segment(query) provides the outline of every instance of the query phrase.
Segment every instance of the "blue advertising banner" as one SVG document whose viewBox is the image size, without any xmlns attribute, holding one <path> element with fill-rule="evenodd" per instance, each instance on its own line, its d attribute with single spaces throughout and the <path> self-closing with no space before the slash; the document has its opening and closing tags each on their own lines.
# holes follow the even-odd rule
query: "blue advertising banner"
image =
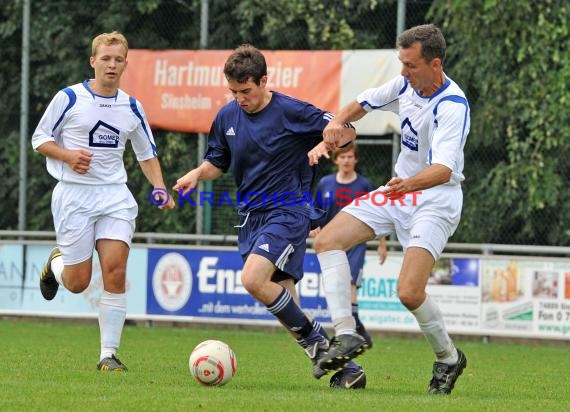
<svg viewBox="0 0 570 412">
<path fill-rule="evenodd" d="M 147 314 L 203 317 L 207 318 L 275 320 L 264 305 L 256 301 L 250 296 L 241 283 L 241 272 L 243 264 L 240 254 L 233 250 L 193 250 L 171 249 L 149 249 L 148 257 L 147 298 Z M 307 254 L 305 261 L 305 275 L 303 280 L 297 285 L 303 308 L 314 317 L 321 321 L 330 321 L 320 280 L 318 262 L 314 254 Z"/>
</svg>

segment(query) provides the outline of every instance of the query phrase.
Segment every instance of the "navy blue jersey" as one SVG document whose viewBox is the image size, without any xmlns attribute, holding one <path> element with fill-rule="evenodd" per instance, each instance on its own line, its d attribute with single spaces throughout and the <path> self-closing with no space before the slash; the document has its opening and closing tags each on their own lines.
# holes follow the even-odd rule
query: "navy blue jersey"
<svg viewBox="0 0 570 412">
<path fill-rule="evenodd" d="M 334 115 L 321 110 L 310 104 L 276 92 L 272 92 L 272 97 L 268 105 L 258 113 L 246 113 L 235 100 L 227 104 L 218 112 L 209 134 L 208 147 L 205 159 L 225 172 L 231 167 L 237 188 L 237 201 L 240 213 L 244 214 L 253 211 L 264 211 L 284 206 L 293 208 L 307 216 L 312 216 L 313 207 L 310 195 L 313 176 L 313 167 L 309 166 L 307 153 L 322 140 L 322 131 Z"/>
<path fill-rule="evenodd" d="M 326 211 L 324 218 L 320 222 L 322 227 L 329 222 L 343 207 L 348 205 L 353 199 L 366 193 L 373 191 L 376 187 L 366 178 L 358 174 L 356 179 L 352 182 L 346 184 L 337 182 L 336 173 L 324 176 L 318 183 L 314 197 L 316 206 Z"/>
</svg>

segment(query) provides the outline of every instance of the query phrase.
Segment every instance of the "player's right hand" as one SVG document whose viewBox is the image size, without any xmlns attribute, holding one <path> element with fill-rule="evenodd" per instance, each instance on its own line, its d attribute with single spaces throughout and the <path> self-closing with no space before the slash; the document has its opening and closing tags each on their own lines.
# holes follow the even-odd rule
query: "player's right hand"
<svg viewBox="0 0 570 412">
<path fill-rule="evenodd" d="M 340 142 L 343 137 L 344 130 L 345 128 L 344 124 L 338 122 L 333 119 L 327 125 L 323 131 L 323 140 L 325 143 L 326 147 L 329 151 L 333 151 L 337 149 Z"/>
<path fill-rule="evenodd" d="M 175 185 L 173 186 L 173 190 L 179 192 L 186 193 L 190 190 L 195 188 L 197 186 L 199 179 L 199 173 L 197 169 L 193 169 L 185 175 L 178 179 Z"/>
<path fill-rule="evenodd" d="M 328 151 L 326 147 L 325 142 L 321 142 L 308 152 L 309 165 L 314 165 L 318 164 L 320 157 L 324 157 L 328 159 L 330 158 Z"/>
<path fill-rule="evenodd" d="M 82 149 L 77 150 L 68 150 L 66 157 L 66 162 L 71 168 L 74 172 L 81 174 L 85 174 L 88 172 L 93 153 Z"/>
</svg>

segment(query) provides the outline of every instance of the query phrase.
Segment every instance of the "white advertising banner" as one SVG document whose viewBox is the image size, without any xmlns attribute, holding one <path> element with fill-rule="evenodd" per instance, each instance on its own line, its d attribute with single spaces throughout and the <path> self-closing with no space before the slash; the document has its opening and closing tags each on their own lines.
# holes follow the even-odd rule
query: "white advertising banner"
<svg viewBox="0 0 570 412">
<path fill-rule="evenodd" d="M 483 270 L 482 295 L 482 322 L 481 329 L 482 333 L 549 336 L 570 339 L 570 260 L 554 259 L 549 260 L 512 258 L 510 259 L 486 259 Z"/>
<path fill-rule="evenodd" d="M 15 311 L 24 314 L 61 315 L 91 315 L 95 316 L 98 312 L 98 302 L 103 289 L 102 284 L 101 270 L 96 252 L 94 253 L 92 278 L 89 287 L 82 293 L 76 295 L 61 288 L 53 301 L 46 301 L 41 295 L 39 288 L 39 275 L 51 250 L 51 246 L 37 245 L 15 245 L 1 244 L 0 249 L 0 314 L 4 311 Z M 127 314 L 132 315 L 144 315 L 146 311 L 146 297 L 147 249 L 134 247 L 131 251 L 127 267 Z"/>
<path fill-rule="evenodd" d="M 340 88 L 340 108 L 356 99 L 357 95 L 366 89 L 380 86 L 400 74 L 402 66 L 396 49 L 387 49 L 385 50 L 347 50 L 342 52 L 342 62 Z M 375 110 L 358 121 L 354 122 L 358 135 L 381 135 L 393 133 L 401 134 L 399 117 L 394 113 L 381 110 Z"/>
<path fill-rule="evenodd" d="M 450 333 L 484 335 L 570 339 L 570 259 L 512 257 L 508 258 L 448 256 L 444 255 L 436 264 L 430 277 L 427 292 L 439 305 Z M 391 254 L 383 266 L 379 264 L 375 253 L 369 252 L 365 263 L 363 284 L 358 293 L 361 319 L 365 325 L 371 329 L 400 331 L 405 330 L 420 331 L 416 321 L 400 303 L 397 296 L 397 279 L 403 255 Z"/>
</svg>

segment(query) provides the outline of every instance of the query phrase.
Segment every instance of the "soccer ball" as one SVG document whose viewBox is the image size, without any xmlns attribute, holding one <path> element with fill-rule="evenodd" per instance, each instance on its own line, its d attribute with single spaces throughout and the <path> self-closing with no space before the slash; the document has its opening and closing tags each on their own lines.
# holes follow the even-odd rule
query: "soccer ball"
<svg viewBox="0 0 570 412">
<path fill-rule="evenodd" d="M 232 379 L 236 372 L 236 357 L 234 352 L 228 344 L 218 340 L 206 340 L 197 345 L 190 354 L 189 363 L 190 372 L 197 381 L 202 384 L 208 386 L 220 386 L 226 384 Z"/>
</svg>

